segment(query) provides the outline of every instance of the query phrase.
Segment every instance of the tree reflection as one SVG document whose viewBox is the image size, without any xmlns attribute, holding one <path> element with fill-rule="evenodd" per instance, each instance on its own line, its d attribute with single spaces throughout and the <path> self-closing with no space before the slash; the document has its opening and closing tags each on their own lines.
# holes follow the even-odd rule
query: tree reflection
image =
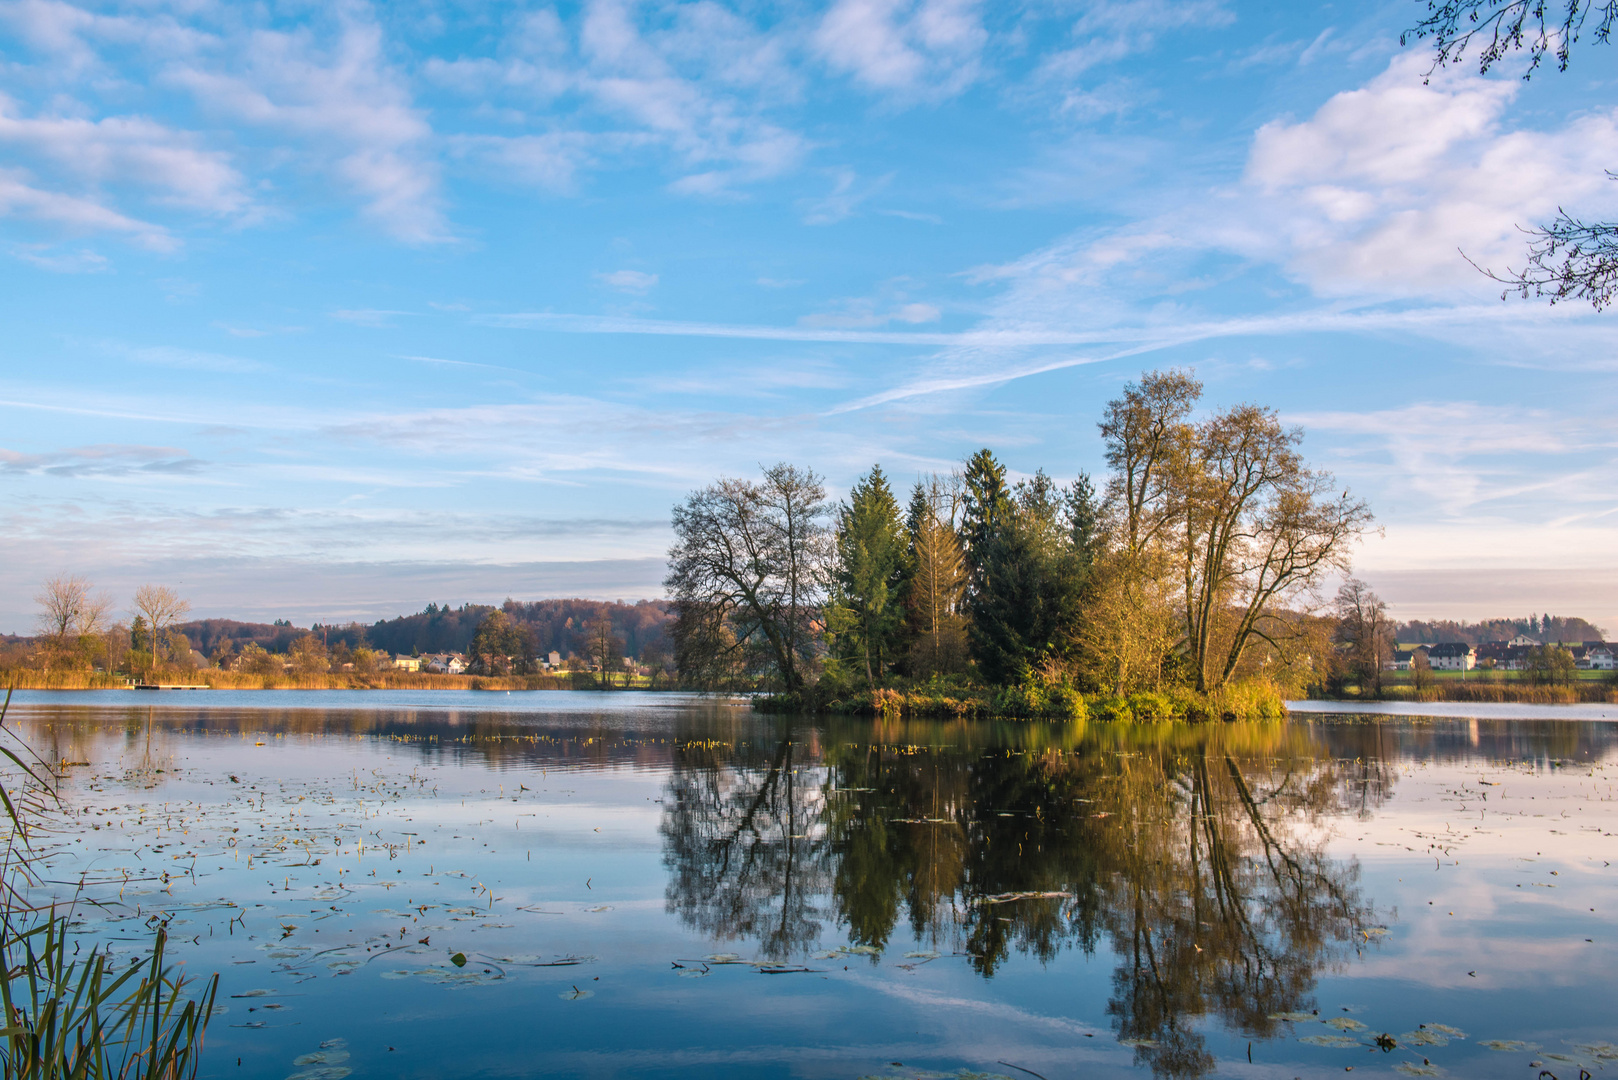
<svg viewBox="0 0 1618 1080">
<path fill-rule="evenodd" d="M 1094 730 L 1051 745 L 1052 729 L 1027 724 L 973 746 L 964 728 L 905 724 L 889 730 L 849 724 L 827 731 L 823 760 L 809 761 L 803 746 L 785 738 L 767 752 L 700 748 L 677 753 L 664 820 L 669 904 L 692 926 L 719 939 L 755 939 L 764 955 L 781 960 L 817 944 L 823 920 L 835 917 L 854 944 L 884 948 L 903 918 L 916 940 L 966 954 L 977 971 L 989 978 L 1014 950 L 1048 962 L 1069 947 L 1091 953 L 1104 938 L 1116 963 L 1108 1009 L 1118 1033 L 1159 1076 L 1197 1077 L 1215 1067 L 1197 1024 L 1208 1015 L 1255 1039 L 1276 1032 L 1271 1014 L 1309 1008 L 1317 976 L 1350 955 L 1373 914 L 1358 887 L 1358 867 L 1328 857 L 1325 827 L 1332 817 L 1367 813 L 1389 792 L 1393 776 L 1370 754 L 1351 761 L 1322 753 L 1306 730 L 1287 726 Z"/>
<path fill-rule="evenodd" d="M 814 945 L 821 936 L 821 908 L 830 880 L 823 825 L 825 770 L 801 761 L 801 749 L 785 736 L 765 755 L 745 747 L 735 752 L 706 741 L 676 747 L 661 829 L 670 876 L 667 888 L 668 906 L 689 926 L 718 940 L 752 939 L 766 958 L 785 959 Z"/>
</svg>

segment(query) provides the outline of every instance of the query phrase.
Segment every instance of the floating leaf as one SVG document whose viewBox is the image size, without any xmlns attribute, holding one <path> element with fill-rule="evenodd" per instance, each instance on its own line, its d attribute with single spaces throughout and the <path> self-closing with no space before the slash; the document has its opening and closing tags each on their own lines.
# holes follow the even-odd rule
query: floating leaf
<svg viewBox="0 0 1618 1080">
<path fill-rule="evenodd" d="M 1534 1052 L 1540 1049 L 1539 1044 L 1517 1040 L 1486 1040 L 1477 1044 L 1492 1050 L 1506 1052 Z"/>
<path fill-rule="evenodd" d="M 408 978 L 414 973 L 409 970 L 392 970 L 381 972 L 380 978 L 388 980 L 396 980 Z"/>
<path fill-rule="evenodd" d="M 1342 1035 L 1312 1035 L 1299 1038 L 1299 1042 L 1310 1045 L 1337 1048 L 1346 1048 L 1362 1045 L 1358 1040 Z"/>
<path fill-rule="evenodd" d="M 1618 1060 L 1618 1047 L 1609 1042 L 1587 1044 L 1576 1044 L 1574 1049 L 1602 1061 Z"/>
<path fill-rule="evenodd" d="M 1420 1026 L 1426 1030 L 1455 1038 L 1463 1039 L 1467 1038 L 1466 1033 L 1457 1028 L 1442 1024 L 1424 1024 Z"/>
<path fill-rule="evenodd" d="M 1365 1024 L 1350 1017 L 1338 1016 L 1322 1021 L 1325 1025 L 1340 1031 L 1359 1031 L 1366 1030 Z"/>
<path fill-rule="evenodd" d="M 458 968 L 463 968 L 467 965 L 467 960 L 464 954 L 459 952 L 450 957 L 450 962 Z"/>
<path fill-rule="evenodd" d="M 1312 1013 L 1299 1011 L 1292 1011 L 1288 1012 L 1279 1012 L 1268 1014 L 1268 1019 L 1295 1022 L 1309 1022 L 1318 1020 L 1318 1016 Z"/>
<path fill-rule="evenodd" d="M 1406 1032 L 1399 1036 L 1400 1043 L 1407 1046 L 1448 1046 L 1449 1038 L 1443 1034 L 1430 1029 L 1419 1029 L 1412 1031 Z"/>
<path fill-rule="evenodd" d="M 905 958 L 912 959 L 917 959 L 930 960 L 939 958 L 942 954 L 937 951 L 928 950 L 926 951 L 918 951 L 908 952 L 904 954 Z"/>
<path fill-rule="evenodd" d="M 1394 1066 L 1396 1071 L 1408 1076 L 1434 1077 L 1441 1075 L 1438 1067 L 1428 1064 L 1418 1064 L 1410 1062 L 1400 1062 Z"/>
<path fill-rule="evenodd" d="M 320 1064 L 337 1065 L 348 1060 L 351 1054 L 345 1049 L 333 1048 L 299 1056 L 292 1063 L 299 1066 Z"/>
</svg>

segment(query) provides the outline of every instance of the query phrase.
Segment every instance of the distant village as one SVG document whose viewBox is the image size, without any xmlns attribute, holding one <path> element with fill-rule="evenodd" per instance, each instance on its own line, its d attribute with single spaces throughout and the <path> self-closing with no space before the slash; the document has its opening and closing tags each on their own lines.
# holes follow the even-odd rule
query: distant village
<svg viewBox="0 0 1618 1080">
<path fill-rule="evenodd" d="M 1544 642 L 1524 634 L 1519 634 L 1509 640 L 1474 644 L 1459 642 L 1416 645 L 1408 649 L 1396 648 L 1384 665 L 1386 670 L 1407 671 L 1424 661 L 1434 671 L 1466 671 L 1477 670 L 1520 671 L 1532 665 L 1535 651 L 1548 644 L 1560 647 L 1570 653 L 1575 669 L 1609 671 L 1615 668 L 1614 644 L 1600 640 L 1576 642 Z"/>
</svg>

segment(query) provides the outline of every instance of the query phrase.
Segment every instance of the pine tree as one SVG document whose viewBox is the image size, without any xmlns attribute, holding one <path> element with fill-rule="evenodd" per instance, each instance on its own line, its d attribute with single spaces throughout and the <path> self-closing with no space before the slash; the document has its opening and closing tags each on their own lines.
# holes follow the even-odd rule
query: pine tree
<svg viewBox="0 0 1618 1080">
<path fill-rule="evenodd" d="M 899 601 L 906 569 L 905 533 L 898 504 L 879 466 L 875 467 L 851 489 L 850 502 L 841 509 L 835 537 L 836 556 L 831 619 L 837 655 L 846 661 L 863 664 L 868 681 L 875 683 L 895 659 L 903 626 L 903 609 Z"/>
</svg>

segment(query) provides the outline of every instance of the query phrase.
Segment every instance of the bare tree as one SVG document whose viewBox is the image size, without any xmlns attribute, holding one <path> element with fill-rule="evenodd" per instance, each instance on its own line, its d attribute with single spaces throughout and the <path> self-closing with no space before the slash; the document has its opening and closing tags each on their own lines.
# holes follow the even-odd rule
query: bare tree
<svg viewBox="0 0 1618 1080">
<path fill-rule="evenodd" d="M 678 667 L 687 682 L 710 682 L 740 661 L 771 674 L 787 692 L 798 692 L 805 686 L 816 653 L 829 550 L 828 506 L 820 476 L 784 463 L 767 470 L 761 483 L 726 478 L 692 495 L 674 509 L 672 525 L 677 538 L 669 554 L 670 572 L 664 583 L 672 597 L 676 616 L 672 629 Z"/>
<path fill-rule="evenodd" d="M 1392 635 L 1383 601 L 1362 581 L 1356 578 L 1349 578 L 1339 589 L 1334 604 L 1337 621 L 1334 639 L 1346 648 L 1351 667 L 1363 694 L 1368 691 L 1376 696 L 1381 696 L 1384 664 L 1390 656 Z"/>
<path fill-rule="evenodd" d="M 63 656 L 82 638 L 100 634 L 106 630 L 112 603 L 106 595 L 94 593 L 92 584 L 81 575 L 58 575 L 45 581 L 35 599 L 39 609 L 37 620 L 40 631 L 53 655 Z"/>
<path fill-rule="evenodd" d="M 147 633 L 150 637 L 153 662 L 158 662 L 166 636 L 165 631 L 190 610 L 190 604 L 180 597 L 171 587 L 147 584 L 138 588 L 134 594 L 133 603 L 134 610 L 145 620 Z"/>
<path fill-rule="evenodd" d="M 1426 18 L 1400 36 L 1402 41 L 1431 39 L 1436 52 L 1429 74 L 1447 65 L 1460 63 L 1475 44 L 1479 73 L 1485 73 L 1512 53 L 1527 50 L 1529 61 L 1523 79 L 1530 79 L 1546 56 L 1554 56 L 1559 72 L 1568 69 L 1572 50 L 1595 15 L 1593 38 L 1599 44 L 1609 43 L 1618 15 L 1618 0 L 1562 0 L 1561 5 L 1545 0 L 1428 0 Z M 1598 312 L 1618 296 L 1618 222 L 1585 222 L 1561 209 L 1550 225 L 1523 230 L 1531 238 L 1524 270 L 1499 273 L 1479 267 L 1486 275 L 1507 286 L 1501 296 L 1548 298 L 1551 305 L 1568 299 L 1589 302 Z"/>
<path fill-rule="evenodd" d="M 587 625 L 584 632 L 586 655 L 599 668 L 602 689 L 609 689 L 612 685 L 612 672 L 622 669 L 624 645 L 622 638 L 617 635 L 610 619 L 603 617 Z"/>
</svg>

